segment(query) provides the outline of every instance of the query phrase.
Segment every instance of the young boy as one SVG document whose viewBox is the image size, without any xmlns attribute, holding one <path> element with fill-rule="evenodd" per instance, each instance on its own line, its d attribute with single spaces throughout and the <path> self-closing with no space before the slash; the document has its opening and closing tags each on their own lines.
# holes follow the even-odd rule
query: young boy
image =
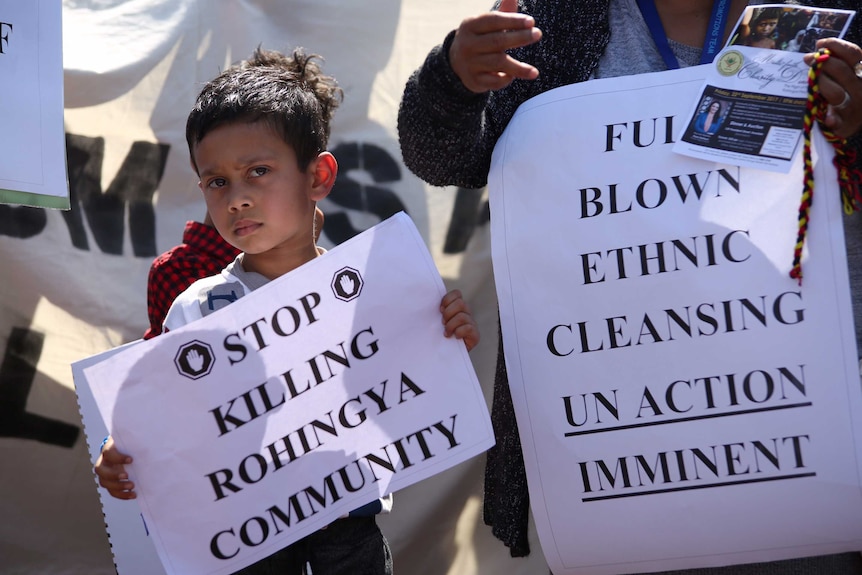
<svg viewBox="0 0 862 575">
<path fill-rule="evenodd" d="M 238 256 L 240 251 L 224 239 L 215 228 L 208 212 L 202 222 L 188 221 L 183 232 L 182 242 L 158 256 L 152 263 L 148 274 L 147 293 L 147 307 L 149 326 L 142 339 L 150 339 L 162 333 L 164 320 L 173 301 L 194 282 L 205 277 L 216 275 Z M 324 215 L 317 207 L 315 212 L 314 233 L 315 242 L 318 240 L 323 227 Z M 243 66 L 273 65 L 272 60 L 254 57 L 244 61 Z"/>
<path fill-rule="evenodd" d="M 296 49 L 291 57 L 258 49 L 250 60 L 228 69 L 204 87 L 187 121 L 186 135 L 191 157 L 212 222 L 222 237 L 242 252 L 220 275 L 196 282 L 174 302 L 165 321 L 165 329 L 176 329 L 321 255 L 314 238 L 315 203 L 328 195 L 335 181 L 338 163 L 327 149 L 330 119 L 342 96 L 333 78 L 323 75 L 314 57 Z M 253 573 L 298 573 L 296 565 L 308 563 L 315 575 L 392 573 L 389 549 L 373 517 L 388 505 L 388 498 L 370 503 L 278 553 L 242 571 L 243 575 Z M 135 499 L 134 487 L 123 467 L 133 459 L 119 452 L 109 438 L 95 468 L 101 485 L 115 498 Z M 479 341 L 478 329 L 467 306 L 457 289 L 445 295 L 440 305 L 445 335 L 462 339 L 470 351 Z M 213 302 L 214 306 L 200 305 L 200 301 Z"/>
</svg>

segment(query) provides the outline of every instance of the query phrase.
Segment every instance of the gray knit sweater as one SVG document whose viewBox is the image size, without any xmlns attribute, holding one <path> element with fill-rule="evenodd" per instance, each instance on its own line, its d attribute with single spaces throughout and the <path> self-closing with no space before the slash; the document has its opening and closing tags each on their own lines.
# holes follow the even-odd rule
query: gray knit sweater
<svg viewBox="0 0 862 575">
<path fill-rule="evenodd" d="M 398 118 L 399 139 L 405 164 L 415 174 L 432 185 L 480 188 L 486 184 L 493 148 L 518 106 L 535 95 L 560 86 L 588 80 L 595 71 L 610 38 L 609 0 L 519 0 L 519 11 L 533 16 L 544 35 L 539 43 L 511 51 L 514 58 L 533 64 L 540 70 L 540 77 L 533 81 L 516 81 L 504 89 L 486 94 L 475 94 L 466 89 L 451 69 L 447 56 L 454 32 L 429 53 L 422 67 L 413 74 L 405 87 Z M 494 534 L 509 547 L 512 557 L 530 554 L 527 536 L 529 504 L 525 471 L 500 340 L 492 406 L 492 421 L 497 442 L 487 455 L 485 478 L 484 518 Z M 857 552 L 833 556 L 736 567 L 677 572 L 701 575 L 834 575 L 862 574 L 862 559 Z M 809 5 L 856 9 L 862 8 L 862 0 L 810 0 Z M 847 38 L 858 44 L 862 38 L 862 17 L 857 17 Z M 862 137 L 853 137 L 851 144 L 859 150 Z"/>
</svg>

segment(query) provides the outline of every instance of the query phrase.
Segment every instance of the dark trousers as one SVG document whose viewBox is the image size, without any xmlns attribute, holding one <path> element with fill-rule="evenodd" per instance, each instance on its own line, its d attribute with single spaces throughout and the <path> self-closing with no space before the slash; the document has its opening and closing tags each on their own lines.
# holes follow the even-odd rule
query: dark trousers
<svg viewBox="0 0 862 575">
<path fill-rule="evenodd" d="M 376 523 L 375 516 L 339 519 L 322 529 L 252 565 L 238 571 L 233 575 L 393 575 L 391 550 Z"/>
</svg>

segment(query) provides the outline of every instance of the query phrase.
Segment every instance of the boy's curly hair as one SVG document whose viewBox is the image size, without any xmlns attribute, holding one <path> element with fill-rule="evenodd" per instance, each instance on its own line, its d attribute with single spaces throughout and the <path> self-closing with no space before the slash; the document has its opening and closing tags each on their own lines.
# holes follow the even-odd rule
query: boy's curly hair
<svg viewBox="0 0 862 575">
<path fill-rule="evenodd" d="M 304 171 L 315 157 L 326 149 L 330 133 L 330 121 L 343 98 L 343 92 L 333 77 L 323 75 L 320 65 L 322 58 L 315 54 L 306 54 L 302 48 L 296 48 L 291 55 L 258 47 L 250 58 L 232 66 L 207 83 L 201 91 L 187 120 L 186 137 L 193 165 L 197 171 L 193 148 L 212 130 L 222 125 L 235 122 L 264 122 L 277 132 L 295 151 L 300 169 Z"/>
</svg>

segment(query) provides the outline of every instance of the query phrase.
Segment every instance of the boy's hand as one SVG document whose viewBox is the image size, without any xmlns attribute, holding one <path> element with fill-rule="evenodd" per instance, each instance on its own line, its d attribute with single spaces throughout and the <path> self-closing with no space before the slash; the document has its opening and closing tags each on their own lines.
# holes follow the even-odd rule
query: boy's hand
<svg viewBox="0 0 862 575">
<path fill-rule="evenodd" d="M 475 93 L 481 93 L 506 87 L 515 79 L 535 79 L 539 73 L 535 67 L 515 59 L 507 54 L 507 50 L 537 42 L 541 37 L 541 31 L 535 27 L 533 17 L 518 13 L 517 0 L 502 0 L 499 9 L 463 20 L 458 29 L 449 50 L 449 58 L 452 69 L 467 89 Z"/>
<path fill-rule="evenodd" d="M 124 465 L 132 463 L 132 458 L 120 452 L 116 447 L 111 436 L 109 437 L 95 465 L 94 469 L 99 479 L 99 484 L 107 490 L 109 494 L 118 499 L 135 499 L 134 484 L 129 480 Z"/>
<path fill-rule="evenodd" d="M 444 296 L 440 306 L 444 328 L 444 336 L 449 337 L 453 336 L 464 341 L 468 351 L 472 350 L 479 341 L 479 330 L 470 310 L 463 298 L 461 292 L 457 289 L 451 291 Z"/>
</svg>

